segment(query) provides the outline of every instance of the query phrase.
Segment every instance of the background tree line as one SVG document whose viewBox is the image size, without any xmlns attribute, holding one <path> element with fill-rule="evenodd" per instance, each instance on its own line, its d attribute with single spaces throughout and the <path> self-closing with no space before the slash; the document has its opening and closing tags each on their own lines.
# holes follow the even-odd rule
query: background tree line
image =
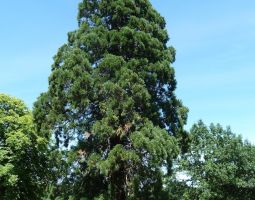
<svg viewBox="0 0 255 200">
<path fill-rule="evenodd" d="M 186 123 L 188 110 L 175 95 L 176 83 L 174 68 L 170 65 L 175 61 L 175 49 L 166 45 L 169 39 L 164 18 L 153 8 L 148 0 L 84 0 L 79 4 L 78 21 L 78 29 L 68 34 L 68 41 L 59 50 L 54 58 L 48 91 L 41 94 L 35 103 L 32 111 L 29 111 L 22 101 L 4 94 L 0 94 L 0 199 L 7 200 L 11 199 L 76 200 L 97 200 L 171 199 L 252 199 L 255 193 L 254 186 L 255 161 L 253 145 L 232 133 L 230 129 L 224 129 L 219 125 L 205 126 L 201 120 L 191 128 L 189 133 L 183 129 Z"/>
</svg>

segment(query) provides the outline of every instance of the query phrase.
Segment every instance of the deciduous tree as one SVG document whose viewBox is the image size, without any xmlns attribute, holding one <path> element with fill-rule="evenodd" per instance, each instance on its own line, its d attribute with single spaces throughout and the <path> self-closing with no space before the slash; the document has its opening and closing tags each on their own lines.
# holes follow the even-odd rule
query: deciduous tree
<svg viewBox="0 0 255 200">
<path fill-rule="evenodd" d="M 0 94 L 0 200 L 17 200 L 21 199 L 23 200 L 40 199 L 45 185 L 45 178 L 47 175 L 46 160 L 44 152 L 47 141 L 35 132 L 32 115 L 31 113 L 21 100 L 9 96 L 4 94 Z"/>
<path fill-rule="evenodd" d="M 186 173 L 187 177 L 186 184 L 186 188 L 182 191 L 185 193 L 186 199 L 219 199 L 226 200 L 254 199 L 255 191 L 255 147 L 246 141 L 243 141 L 241 137 L 234 134 L 229 128 L 223 129 L 219 124 L 208 127 L 201 121 L 194 125 L 190 132 L 191 140 L 189 152 L 184 156 L 184 160 L 181 161 L 183 169 Z"/>
</svg>

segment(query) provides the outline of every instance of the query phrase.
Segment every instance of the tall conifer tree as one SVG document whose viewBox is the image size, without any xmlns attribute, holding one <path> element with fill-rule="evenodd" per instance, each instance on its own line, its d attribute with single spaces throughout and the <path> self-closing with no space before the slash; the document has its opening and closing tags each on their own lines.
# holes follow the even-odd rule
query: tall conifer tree
<svg viewBox="0 0 255 200">
<path fill-rule="evenodd" d="M 77 156 L 73 159 L 70 172 L 75 186 L 72 191 L 77 199 L 84 197 L 91 199 L 97 198 L 122 200 L 127 199 L 158 199 L 163 198 L 163 168 L 171 169 L 172 161 L 178 154 L 180 145 L 185 137 L 184 125 L 187 117 L 187 110 L 175 96 L 176 83 L 174 69 L 169 65 L 175 61 L 175 49 L 167 46 L 168 38 L 164 18 L 154 9 L 148 0 L 84 0 L 79 5 L 78 23 L 80 28 L 68 34 L 68 42 L 61 47 L 55 57 L 52 72 L 49 78 L 49 88 L 47 92 L 41 95 L 36 103 L 34 112 L 39 131 L 46 133 L 50 137 L 54 133 L 58 145 L 74 146 L 70 151 L 75 152 Z"/>
</svg>

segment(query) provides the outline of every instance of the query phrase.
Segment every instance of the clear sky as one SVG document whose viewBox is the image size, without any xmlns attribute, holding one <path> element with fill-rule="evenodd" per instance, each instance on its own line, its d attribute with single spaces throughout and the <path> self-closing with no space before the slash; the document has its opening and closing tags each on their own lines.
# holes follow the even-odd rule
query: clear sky
<svg viewBox="0 0 255 200">
<path fill-rule="evenodd" d="M 187 1 L 173 0 L 151 0 L 154 7 L 165 17 L 169 34 L 171 39 L 169 44 L 175 46 L 177 53 L 176 61 L 174 65 L 176 72 L 176 77 L 178 82 L 177 95 L 190 110 L 187 130 L 196 120 L 203 119 L 207 124 L 211 122 L 220 123 L 224 126 L 230 125 L 233 131 L 255 143 L 255 31 L 255 0 L 216 0 L 212 1 L 192 0 Z M 66 42 L 68 32 L 77 28 L 76 16 L 78 0 L 45 0 L 41 1 L 25 0 L 23 1 L 2 1 L 0 8 L 0 86 L 0 92 L 7 93 L 22 99 L 31 107 L 37 96 L 42 92 L 47 90 L 47 82 L 53 57 L 61 45 Z"/>
</svg>

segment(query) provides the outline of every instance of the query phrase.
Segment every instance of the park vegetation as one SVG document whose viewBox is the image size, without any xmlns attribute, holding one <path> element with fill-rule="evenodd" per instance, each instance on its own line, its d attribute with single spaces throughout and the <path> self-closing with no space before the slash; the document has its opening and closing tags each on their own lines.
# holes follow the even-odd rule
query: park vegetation
<svg viewBox="0 0 255 200">
<path fill-rule="evenodd" d="M 169 200 L 187 200 L 191 199 L 212 200 L 228 200 L 255 199 L 255 147 L 232 132 L 229 127 L 225 129 L 218 124 L 212 124 L 208 127 L 201 121 L 194 125 L 189 132 L 184 129 L 187 119 L 188 109 L 175 95 L 176 86 L 175 71 L 171 64 L 175 61 L 175 49 L 167 44 L 169 39 L 164 18 L 154 9 L 148 0 L 83 0 L 79 5 L 77 30 L 68 33 L 68 42 L 60 47 L 55 57 L 50 76 L 48 91 L 40 95 L 35 103 L 31 112 L 20 99 L 4 94 L 0 94 L 0 200 Z"/>
</svg>

